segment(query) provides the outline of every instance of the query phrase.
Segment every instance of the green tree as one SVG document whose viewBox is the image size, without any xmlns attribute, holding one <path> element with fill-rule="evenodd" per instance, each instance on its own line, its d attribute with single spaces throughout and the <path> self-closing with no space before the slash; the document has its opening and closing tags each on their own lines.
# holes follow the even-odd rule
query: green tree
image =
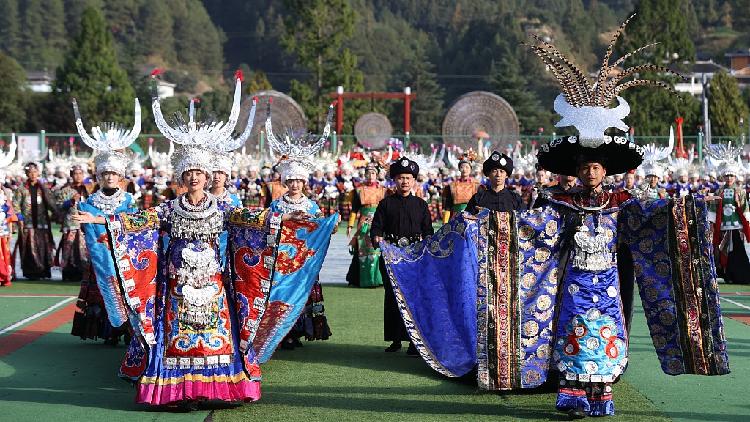
<svg viewBox="0 0 750 422">
<path fill-rule="evenodd" d="M 17 56 L 21 43 L 19 25 L 18 0 L 0 0 L 0 10 L 4 11 L 0 15 L 0 51 L 12 56 Z"/>
<path fill-rule="evenodd" d="M 139 53 L 146 56 L 153 55 L 159 55 L 164 61 L 171 62 L 175 60 L 175 55 L 173 29 L 173 20 L 167 5 L 162 1 L 143 3 L 140 12 L 141 29 L 138 36 L 139 42 Z"/>
<path fill-rule="evenodd" d="M 167 0 L 168 5 L 172 11 L 173 23 L 173 33 L 176 51 L 179 62 L 203 73 L 208 73 L 218 77 L 223 69 L 222 34 L 213 24 L 206 10 L 199 0 Z"/>
<path fill-rule="evenodd" d="M 294 54 L 299 65 L 304 69 L 312 72 L 312 78 L 305 81 L 293 80 L 291 86 L 290 93 L 301 105 L 312 121 L 316 122 L 316 129 L 320 131 L 326 110 L 325 106 L 329 101 L 327 94 L 335 90 L 338 85 L 342 85 L 346 91 L 361 91 L 364 87 L 364 77 L 357 67 L 357 58 L 348 48 L 344 47 L 344 41 L 352 36 L 355 19 L 355 14 L 348 0 L 285 0 L 286 15 L 285 20 L 285 31 L 282 40 L 287 51 Z M 353 104 L 354 108 L 346 111 L 348 115 L 357 111 L 357 105 Z"/>
<path fill-rule="evenodd" d="M 23 66 L 30 69 L 42 69 L 47 66 L 48 61 L 44 54 L 46 47 L 46 43 L 43 35 L 44 15 L 44 6 L 41 0 L 29 0 L 25 2 L 22 16 L 23 28 L 21 40 L 21 49 L 24 53 L 20 61 Z"/>
<path fill-rule="evenodd" d="M 45 0 L 43 4 L 44 10 L 44 21 L 42 33 L 45 40 L 45 48 L 43 52 L 47 66 L 54 67 L 58 65 L 61 61 L 66 44 L 66 37 L 64 23 L 65 16 L 63 2 L 62 0 Z"/>
<path fill-rule="evenodd" d="M 488 79 L 491 91 L 503 97 L 514 109 L 521 125 L 521 133 L 531 134 L 536 133 L 537 128 L 549 125 L 551 117 L 534 92 L 528 89 L 528 82 L 521 73 L 521 68 L 519 60 L 511 54 L 504 54 L 499 62 L 493 62 Z"/>
<path fill-rule="evenodd" d="M 642 0 L 639 4 L 636 17 L 630 22 L 616 50 L 622 55 L 651 43 L 660 43 L 630 58 L 622 65 L 629 67 L 649 63 L 660 65 L 674 64 L 678 67 L 684 62 L 693 62 L 695 55 L 695 48 L 687 32 L 688 20 L 687 13 L 675 13 L 675 10 L 688 10 L 687 0 Z M 626 122 L 635 127 L 636 135 L 663 135 L 667 133 L 675 118 L 681 116 L 685 119 L 685 126 L 689 128 L 697 125 L 699 112 L 699 101 L 688 94 L 675 94 L 663 89 L 650 87 L 638 87 L 624 92 L 623 96 L 633 107 Z M 663 81 L 671 86 L 679 80 L 675 76 L 648 73 L 642 73 L 638 77 Z"/>
<path fill-rule="evenodd" d="M 747 104 L 742 97 L 736 79 L 722 70 L 712 78 L 710 84 L 709 107 L 712 135 L 719 136 L 739 136 L 741 131 L 739 123 L 740 119 L 749 122 L 750 115 Z"/>
<path fill-rule="evenodd" d="M 71 98 L 76 97 L 82 113 L 89 124 L 105 121 L 127 122 L 133 119 L 133 100 L 135 93 L 124 70 L 119 66 L 115 52 L 113 40 L 102 15 L 97 9 L 89 7 L 83 13 L 78 36 L 72 42 L 70 48 L 66 54 L 63 65 L 58 69 L 55 84 L 55 95 L 61 110 L 68 110 L 65 115 L 72 124 Z M 68 108 L 62 105 L 68 103 Z"/>
<path fill-rule="evenodd" d="M 24 125 L 26 113 L 25 110 L 25 105 L 27 93 L 25 88 L 26 76 L 22 67 L 12 58 L 0 52 L 0 75 L 4 75 L 0 80 L 0 109 L 0 132 L 16 131 L 20 131 Z"/>
<path fill-rule="evenodd" d="M 437 135 L 441 133 L 444 110 L 444 91 L 438 82 L 434 70 L 434 66 L 424 53 L 419 57 L 406 63 L 406 73 L 403 85 L 410 86 L 417 97 L 412 101 L 411 114 L 411 133 L 421 135 Z"/>
</svg>

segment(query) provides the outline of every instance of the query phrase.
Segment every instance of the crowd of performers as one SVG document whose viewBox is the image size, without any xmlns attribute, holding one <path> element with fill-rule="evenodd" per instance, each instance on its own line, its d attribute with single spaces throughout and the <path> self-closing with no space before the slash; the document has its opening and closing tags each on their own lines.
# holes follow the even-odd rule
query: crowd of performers
<svg viewBox="0 0 750 422">
<path fill-rule="evenodd" d="M 429 156 L 393 148 L 385 154 L 356 148 L 341 157 L 318 155 L 330 129 L 331 107 L 323 137 L 275 138 L 268 108 L 265 132 L 277 161 L 262 163 L 234 151 L 244 144 L 256 111 L 254 100 L 246 131 L 236 139 L 232 134 L 239 112 L 240 78 L 237 82 L 232 113 L 227 124 L 201 124 L 191 100 L 188 123 L 171 126 L 162 117 L 158 96 L 152 102 L 154 121 L 171 144 L 169 153 L 149 152 L 149 165 L 122 152 L 139 135 L 140 109 L 136 99 L 136 125 L 131 132 L 112 126 L 87 133 L 74 102 L 76 124 L 83 140 L 96 151 L 92 168 L 60 157 L 46 180 L 39 164 L 26 164 L 23 176 L 9 175 L 2 190 L 4 219 L 0 231 L 2 284 L 9 285 L 13 276 L 10 235 L 16 223 L 23 276 L 34 279 L 50 277 L 50 268 L 56 260 L 66 280 L 82 281 L 73 333 L 85 338 L 130 336 L 120 375 L 137 385 L 136 401 L 154 405 L 189 404 L 196 400 L 254 401 L 260 398 L 260 367 L 278 347 L 295 348 L 303 337 L 312 340 L 330 337 L 318 274 L 329 243 L 340 222 L 345 223 L 352 259 L 346 278 L 353 287 L 384 287 L 384 340 L 392 343 L 384 351 L 397 353 L 408 340 L 408 354 L 422 357 L 430 367 L 447 376 L 458 377 L 474 372 L 480 388 L 488 390 L 528 389 L 552 383 L 557 389 L 556 408 L 574 417 L 614 415 L 613 385 L 627 367 L 634 289 L 638 287 L 655 349 L 665 374 L 721 375 L 730 372 L 718 296 L 717 275 L 732 283 L 750 283 L 750 262 L 745 246 L 750 238 L 750 169 L 731 145 L 709 145 L 700 164 L 692 156 L 673 158 L 673 137 L 667 147 L 637 145 L 624 136 L 604 134 L 610 126 L 624 131 L 629 107 L 617 93 L 648 81 L 619 85 L 606 59 L 593 85 L 549 43 L 530 46 L 555 73 L 564 91 L 555 99 L 555 111 L 563 117 L 558 126 L 574 126 L 579 135 L 557 138 L 525 154 L 520 146 L 489 152 L 481 139 L 476 150 L 437 149 Z M 62 238 L 55 254 L 51 224 L 61 222 Z"/>
</svg>

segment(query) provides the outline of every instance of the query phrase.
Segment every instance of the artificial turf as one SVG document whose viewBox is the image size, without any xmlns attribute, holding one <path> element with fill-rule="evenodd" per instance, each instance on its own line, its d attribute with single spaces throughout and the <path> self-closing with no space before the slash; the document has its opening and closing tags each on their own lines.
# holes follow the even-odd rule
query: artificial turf
<svg viewBox="0 0 750 422">
<path fill-rule="evenodd" d="M 305 347 L 291 351 L 278 350 L 269 363 L 263 366 L 263 396 L 260 402 L 232 409 L 215 410 L 212 414 L 213 421 L 258 420 L 330 420 L 334 421 L 373 420 L 423 421 L 428 420 L 512 420 L 536 421 L 563 420 L 568 417 L 554 410 L 555 393 L 550 392 L 518 392 L 497 394 L 479 391 L 473 379 L 449 379 L 432 370 L 419 358 L 408 357 L 403 351 L 393 354 L 382 351 L 387 344 L 382 341 L 383 289 L 358 289 L 339 286 L 325 285 L 324 290 L 326 312 L 334 334 L 329 341 L 305 342 Z M 670 420 L 654 405 L 625 380 L 615 386 L 617 415 L 607 421 Z"/>
<path fill-rule="evenodd" d="M 172 420 L 211 420 L 215 421 L 260 420 L 266 421 L 311 419 L 340 421 L 357 420 L 514 420 L 535 421 L 566 420 L 567 416 L 554 411 L 554 392 L 532 391 L 496 394 L 479 391 L 473 379 L 449 379 L 428 368 L 420 358 L 407 357 L 405 353 L 385 354 L 382 349 L 388 344 L 382 341 L 382 289 L 356 289 L 335 285 L 324 285 L 326 311 L 334 335 L 326 342 L 306 342 L 305 347 L 292 351 L 279 350 L 263 368 L 263 396 L 259 402 L 232 408 L 210 405 L 197 412 L 182 414 L 147 408 L 133 403 L 134 389 L 116 378 L 116 371 L 125 347 L 112 347 L 70 336 L 70 322 L 0 360 L 0 420 L 105 420 L 109 421 Z M 750 406 L 746 405 L 746 381 L 750 376 L 750 355 L 745 350 L 750 342 L 750 327 L 734 320 L 726 320 L 733 374 L 722 377 L 669 377 L 662 373 L 649 339 L 641 309 L 637 309 L 631 336 L 630 365 L 624 379 L 615 385 L 616 416 L 605 419 L 611 421 L 717 420 L 722 421 L 750 421 Z M 72 283 L 20 281 L 8 289 L 0 289 L 0 309 L 21 316 L 42 310 L 51 304 L 47 297 L 31 304 L 26 299 L 1 297 L 7 294 L 77 294 L 78 287 Z M 727 314 L 750 311 L 724 303 Z M 746 286 L 723 290 L 735 292 L 749 291 Z M 750 305 L 750 297 L 739 297 L 736 302 Z"/>
</svg>

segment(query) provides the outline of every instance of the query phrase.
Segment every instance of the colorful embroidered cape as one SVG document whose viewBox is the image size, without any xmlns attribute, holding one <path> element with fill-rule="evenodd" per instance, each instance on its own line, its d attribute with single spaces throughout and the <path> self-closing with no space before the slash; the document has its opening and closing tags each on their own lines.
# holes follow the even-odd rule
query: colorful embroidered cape
<svg viewBox="0 0 750 422">
<path fill-rule="evenodd" d="M 115 269 L 109 244 L 109 240 L 106 233 L 106 229 L 103 225 L 85 224 L 82 225 L 96 281 L 108 312 L 108 317 L 112 326 L 119 327 L 128 321 L 128 311 L 124 302 L 119 283 L 115 275 Z M 125 192 L 125 200 L 113 211 L 116 213 L 137 211 L 131 194 Z M 104 213 L 93 205 L 90 198 L 78 204 L 78 210 L 97 216 L 104 216 Z"/>
<path fill-rule="evenodd" d="M 303 311 L 313 285 L 321 268 L 329 246 L 332 231 L 338 220 L 338 213 L 325 218 L 311 219 L 305 222 L 289 221 L 283 224 L 276 249 L 268 249 L 262 252 L 257 249 L 245 247 L 238 248 L 232 253 L 236 277 L 234 285 L 240 286 L 247 280 L 259 277 L 266 283 L 271 278 L 271 287 L 265 302 L 258 300 L 252 310 L 249 307 L 251 302 L 239 293 L 236 296 L 239 302 L 247 303 L 247 311 L 242 305 L 238 309 L 241 321 L 245 314 L 262 313 L 262 317 L 252 344 L 260 363 L 268 361 L 276 348 L 292 327 Z M 239 239 L 247 238 L 248 234 L 238 225 L 230 230 L 231 245 L 240 245 Z M 267 266 L 270 270 L 258 267 L 257 263 L 264 260 L 274 264 Z"/>
<path fill-rule="evenodd" d="M 448 376 L 463 376 L 477 366 L 479 386 L 485 389 L 502 390 L 539 387 L 548 377 L 555 342 L 554 323 L 558 307 L 559 266 L 567 248 L 560 234 L 565 223 L 556 204 L 523 213 L 481 212 L 475 220 L 460 216 L 452 220 L 431 237 L 402 249 L 390 244 L 382 244 L 382 250 L 407 329 L 421 355 L 432 368 Z M 680 199 L 639 202 L 632 200 L 624 204 L 616 217 L 619 246 L 632 252 L 635 273 L 653 342 L 664 372 L 671 375 L 684 374 L 719 375 L 729 372 L 712 252 L 704 202 L 690 196 Z"/>
</svg>

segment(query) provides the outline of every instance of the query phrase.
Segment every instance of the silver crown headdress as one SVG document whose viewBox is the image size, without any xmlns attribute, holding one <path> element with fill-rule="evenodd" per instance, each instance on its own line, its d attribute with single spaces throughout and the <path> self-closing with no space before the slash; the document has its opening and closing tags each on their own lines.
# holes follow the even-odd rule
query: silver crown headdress
<svg viewBox="0 0 750 422">
<path fill-rule="evenodd" d="M 246 128 L 240 136 L 234 138 L 232 135 L 239 118 L 241 105 L 241 91 L 242 73 L 238 71 L 235 75 L 236 85 L 229 119 L 225 122 L 209 118 L 203 121 L 196 121 L 195 99 L 190 99 L 187 122 L 180 113 L 175 113 L 172 126 L 166 121 L 161 111 L 159 96 L 153 94 L 152 107 L 156 124 L 161 133 L 176 145 L 176 150 L 172 157 L 172 165 L 178 178 L 187 170 L 197 169 L 212 173 L 216 168 L 216 154 L 223 154 L 228 153 L 242 146 L 252 131 L 256 105 L 257 100 L 253 99 Z"/>
<path fill-rule="evenodd" d="M 668 145 L 667 147 L 658 146 L 655 144 L 649 144 L 644 146 L 644 160 L 640 167 L 643 172 L 644 176 L 656 176 L 661 179 L 663 177 L 666 166 L 665 160 L 669 159 L 674 147 L 674 135 L 672 127 L 670 127 L 670 133 Z"/>
<path fill-rule="evenodd" d="M 725 144 L 709 144 L 704 151 L 706 155 L 707 159 L 711 160 L 714 165 L 722 176 L 731 175 L 738 176 L 744 173 L 744 166 L 741 160 L 741 155 L 743 150 L 743 146 L 733 146 L 730 141 Z"/>
<path fill-rule="evenodd" d="M 141 111 L 139 101 L 135 97 L 134 104 L 134 125 L 131 130 L 127 130 L 122 126 L 109 122 L 92 127 L 90 136 L 84 127 L 76 100 L 72 100 L 77 130 L 84 143 L 93 149 L 96 154 L 94 160 L 97 176 L 101 176 L 103 172 L 114 172 L 124 177 L 131 158 L 124 150 L 137 139 L 141 129 Z"/>
<path fill-rule="evenodd" d="M 622 120 L 630 113 L 630 105 L 618 94 L 632 87 L 647 85 L 660 87 L 673 91 L 671 86 L 661 81 L 637 78 L 623 83 L 623 80 L 642 72 L 659 72 L 681 76 L 665 67 L 649 64 L 640 65 L 627 68 L 620 72 L 614 72 L 625 60 L 642 51 L 659 43 L 652 43 L 639 48 L 621 57 L 613 63 L 609 63 L 615 44 L 634 15 L 629 17 L 616 31 L 608 47 L 595 81 L 590 81 L 586 73 L 564 56 L 555 46 L 533 35 L 539 45 L 529 45 L 530 49 L 540 58 L 558 81 L 563 91 L 554 101 L 554 110 L 563 118 L 554 125 L 558 127 L 574 126 L 579 132 L 578 142 L 584 147 L 595 148 L 605 143 L 611 142 L 612 138 L 604 136 L 606 129 L 613 127 L 626 132 L 629 128 Z M 614 108 L 609 108 L 610 103 L 616 98 L 619 104 Z"/>
<path fill-rule="evenodd" d="M 306 133 L 302 135 L 296 135 L 289 130 L 279 139 L 273 132 L 271 116 L 271 99 L 269 98 L 267 109 L 267 118 L 265 124 L 267 138 L 271 152 L 279 155 L 280 160 L 278 166 L 283 181 L 290 179 L 301 179 L 307 181 L 310 173 L 314 170 L 315 165 L 312 159 L 324 145 L 330 133 L 334 107 L 335 103 L 330 105 L 322 135 L 318 138 L 315 134 Z"/>
</svg>

